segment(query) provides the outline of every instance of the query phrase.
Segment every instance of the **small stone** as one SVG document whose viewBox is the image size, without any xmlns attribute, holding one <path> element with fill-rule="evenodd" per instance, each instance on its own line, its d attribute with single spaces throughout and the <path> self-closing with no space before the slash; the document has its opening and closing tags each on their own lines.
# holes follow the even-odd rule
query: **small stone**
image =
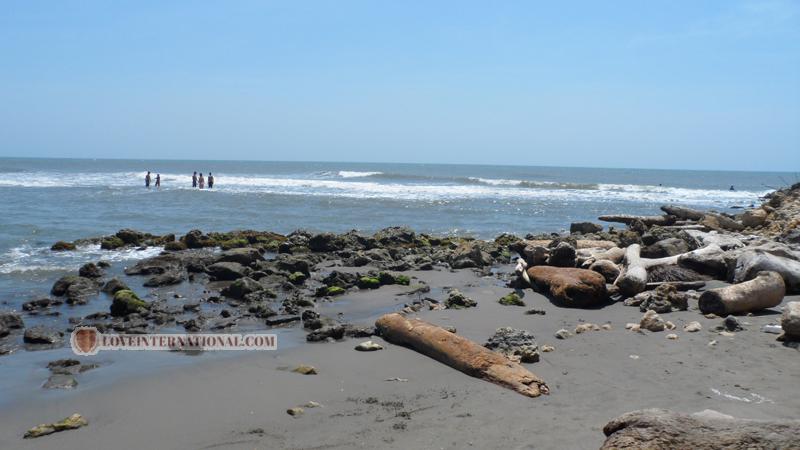
<svg viewBox="0 0 800 450">
<path fill-rule="evenodd" d="M 684 326 L 684 331 L 689 332 L 696 332 L 701 331 L 702 327 L 700 323 L 696 321 L 692 321 Z"/>
<path fill-rule="evenodd" d="M 524 312 L 527 315 L 546 315 L 546 311 L 538 309 L 530 309 Z"/>
<path fill-rule="evenodd" d="M 626 323 L 625 328 L 627 330 L 632 330 L 639 327 L 639 324 L 633 323 Z"/>
<path fill-rule="evenodd" d="M 513 292 L 500 298 L 498 301 L 500 304 L 508 306 L 525 306 L 524 302 L 517 293 Z"/>
<path fill-rule="evenodd" d="M 704 317 L 708 319 L 715 319 L 719 317 L 717 315 L 712 313 L 709 313 L 704 315 Z"/>
<path fill-rule="evenodd" d="M 444 326 L 442 328 L 449 332 L 454 334 L 458 332 L 457 331 L 456 327 L 452 326 Z"/>
<path fill-rule="evenodd" d="M 315 408 L 323 406 L 319 403 L 314 401 L 310 401 L 303 405 L 306 408 Z"/>
<path fill-rule="evenodd" d="M 672 330 L 676 329 L 676 325 L 672 322 L 670 321 L 666 321 L 665 324 L 665 328 L 668 330 Z"/>
<path fill-rule="evenodd" d="M 612 328 L 611 324 L 603 324 L 601 327 L 601 329 L 607 331 L 612 330 Z"/>
<path fill-rule="evenodd" d="M 711 347 L 716 346 L 717 345 L 717 341 L 715 340 L 713 340 L 711 341 L 707 344 L 710 348 Z"/>
<path fill-rule="evenodd" d="M 629 355 L 630 358 L 634 360 L 638 360 L 640 357 L 637 355 Z"/>
<path fill-rule="evenodd" d="M 291 371 L 305 375 L 314 375 L 318 374 L 318 373 L 316 368 L 312 366 L 301 364 Z"/>
<path fill-rule="evenodd" d="M 286 411 L 290 416 L 297 417 L 298 417 L 304 414 L 304 408 L 300 407 L 292 407 L 294 408 L 290 408 Z"/>
<path fill-rule="evenodd" d="M 574 330 L 575 334 L 581 334 L 587 331 L 591 331 L 594 329 L 595 325 L 590 323 L 585 323 L 577 326 Z"/>
<path fill-rule="evenodd" d="M 546 344 L 541 347 L 542 352 L 551 352 L 555 351 L 555 347 Z"/>
<path fill-rule="evenodd" d="M 383 348 L 381 345 L 374 342 L 370 340 L 371 341 L 366 341 L 359 344 L 355 347 L 355 350 L 365 352 L 369 352 L 373 351 L 382 350 Z"/>
<path fill-rule="evenodd" d="M 656 312 L 652 310 L 648 310 L 641 319 L 640 323 L 640 327 L 649 331 L 654 332 L 658 332 L 662 331 L 666 328 L 666 324 Z"/>
<path fill-rule="evenodd" d="M 671 334 L 666 335 L 666 338 L 672 340 L 676 340 L 678 339 L 678 335 L 673 333 Z"/>
<path fill-rule="evenodd" d="M 71 375 L 65 374 L 52 374 L 43 386 L 43 388 L 48 389 L 72 389 L 77 387 L 78 383 L 76 379 Z"/>
<path fill-rule="evenodd" d="M 566 339 L 572 336 L 572 333 L 565 329 L 560 329 L 555 333 L 555 337 L 559 339 Z"/>
<path fill-rule="evenodd" d="M 729 337 L 733 337 L 734 335 L 734 333 L 726 331 L 721 331 L 719 334 L 722 336 Z"/>
<path fill-rule="evenodd" d="M 722 324 L 716 329 L 729 331 L 733 332 L 737 331 L 741 331 L 744 329 L 736 318 L 736 317 L 728 315 L 724 320 Z"/>
<path fill-rule="evenodd" d="M 477 306 L 477 302 L 467 297 L 457 289 L 452 289 L 449 293 L 445 304 L 447 308 L 458 309 L 473 307 Z"/>
</svg>

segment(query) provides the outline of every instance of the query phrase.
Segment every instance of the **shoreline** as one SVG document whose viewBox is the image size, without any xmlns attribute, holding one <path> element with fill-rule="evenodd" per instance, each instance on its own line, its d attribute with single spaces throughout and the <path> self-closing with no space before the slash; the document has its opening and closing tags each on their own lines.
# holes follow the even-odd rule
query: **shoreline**
<svg viewBox="0 0 800 450">
<path fill-rule="evenodd" d="M 76 378 L 81 382 L 77 390 L 25 398 L 24 392 L 0 409 L 0 446 L 18 448 L 123 448 L 131 442 L 146 448 L 272 448 L 278 441 L 283 448 L 417 447 L 478 448 L 539 447 L 597 448 L 604 442 L 602 427 L 613 418 L 636 409 L 656 407 L 687 413 L 709 409 L 747 419 L 788 420 L 800 409 L 800 400 L 791 392 L 800 380 L 796 372 L 797 345 L 778 343 L 760 328 L 780 321 L 780 307 L 799 299 L 793 285 L 780 304 L 753 315 L 739 315 L 742 331 L 726 332 L 721 317 L 700 315 L 696 298 L 703 291 L 730 284 L 699 269 L 672 268 L 654 276 L 699 278 L 704 285 L 697 294 L 688 294 L 688 309 L 669 308 L 661 315 L 675 324 L 674 332 L 629 331 L 626 324 L 639 323 L 642 313 L 606 274 L 602 298 L 589 307 L 565 307 L 564 300 L 523 283 L 514 268 L 515 252 L 533 267 L 588 267 L 611 249 L 642 247 L 648 258 L 663 257 L 655 252 L 679 253 L 694 242 L 697 249 L 720 244 L 730 258 L 763 251 L 795 257 L 796 212 L 799 186 L 768 199 L 758 226 L 741 225 L 757 213 L 751 210 L 735 217 L 706 212 L 700 220 L 674 216 L 627 218 L 628 226 L 605 231 L 589 224 L 578 224 L 572 235 L 499 236 L 492 241 L 418 234 L 408 228 L 392 227 L 371 235 L 297 232 L 285 236 L 270 232 L 188 233 L 180 238 L 123 230 L 112 236 L 80 241 L 98 243 L 107 249 L 163 245 L 167 251 L 123 268 L 86 265 L 49 298 L 100 309 L 118 301 L 116 293 L 98 293 L 114 277 L 141 296 L 144 303 L 120 315 L 92 314 L 70 321 L 70 327 L 89 324 L 110 332 L 156 332 L 163 329 L 210 332 L 262 330 L 277 318 L 290 321 L 292 339 L 322 340 L 275 352 L 204 358 L 139 373 L 123 352 Z M 382 340 L 372 325 L 381 314 L 396 311 L 456 329 L 457 333 L 482 345 L 499 326 L 533 332 L 541 360 L 524 366 L 547 381 L 551 394 L 533 400 L 460 372 L 414 351 Z M 22 441 L 24 430 L 38 423 L 60 419 L 78 411 L 89 420 L 88 428 Z M 459 309 L 449 304 L 454 287 L 478 305 Z M 370 338 L 385 348 L 379 352 L 359 353 L 352 347 Z M 306 363 L 319 369 L 319 375 L 301 375 L 286 369 Z M 285 411 L 311 401 L 321 404 L 294 418 Z M 526 306 L 505 306 L 497 301 L 514 292 Z M 53 304 L 31 310 L 44 316 L 65 306 Z M 55 251 L 70 251 L 71 242 L 54 243 Z M 122 372 L 127 375 L 115 381 L 92 382 Z M 702 328 L 698 333 L 683 329 L 695 320 Z M 4 342 L 21 337 L 22 330 L 12 330 Z M 571 266 L 557 262 L 566 256 Z M 46 368 L 32 372 L 46 376 Z"/>
</svg>

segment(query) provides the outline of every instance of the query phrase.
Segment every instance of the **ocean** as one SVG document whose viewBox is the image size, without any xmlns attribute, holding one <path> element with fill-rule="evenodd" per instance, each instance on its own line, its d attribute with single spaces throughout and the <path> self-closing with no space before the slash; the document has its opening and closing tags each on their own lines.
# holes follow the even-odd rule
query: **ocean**
<svg viewBox="0 0 800 450">
<path fill-rule="evenodd" d="M 205 231 L 253 229 L 288 233 L 296 229 L 341 232 L 356 229 L 370 233 L 387 226 L 407 225 L 422 233 L 469 235 L 488 240 L 504 232 L 519 234 L 566 231 L 571 221 L 595 221 L 598 215 L 614 213 L 657 214 L 661 204 L 673 203 L 732 212 L 732 208 L 749 206 L 772 189 L 796 181 L 794 173 L 724 172 L 507 166 L 228 161 L 157 161 L 0 158 L 0 310 L 20 310 L 23 302 L 47 295 L 55 279 L 74 272 L 83 264 L 103 259 L 112 263 L 108 276 L 122 275 L 122 269 L 133 261 L 160 253 L 161 247 L 104 251 L 97 245 L 80 246 L 75 252 L 51 252 L 53 242 L 112 234 L 123 227 L 159 234 L 172 233 L 179 235 L 196 228 Z M 0 384 L 5 392 L 13 392 L 46 378 L 44 366 L 49 359 L 69 356 L 68 349 L 39 352 L 17 352 L 16 357 L 0 356 L 0 366 L 19 374 Z M 63 329 L 69 317 L 79 317 L 108 307 L 91 301 L 88 305 L 61 307 L 59 315 L 25 316 L 26 326 L 50 325 Z M 213 173 L 217 182 L 212 191 L 191 188 L 191 172 Z M 144 188 L 144 175 L 147 170 L 162 177 L 161 189 Z M 135 290 L 146 293 L 141 280 L 127 279 Z M 161 360 L 158 356 L 151 356 L 148 365 Z M 22 376 L 36 369 L 38 376 Z M 0 394 L 0 404 L 9 398 Z"/>
</svg>

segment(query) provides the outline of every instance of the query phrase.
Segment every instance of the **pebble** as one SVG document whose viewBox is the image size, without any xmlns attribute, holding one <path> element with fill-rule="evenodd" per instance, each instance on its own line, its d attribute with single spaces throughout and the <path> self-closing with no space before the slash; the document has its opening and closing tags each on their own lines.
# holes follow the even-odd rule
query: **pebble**
<svg viewBox="0 0 800 450">
<path fill-rule="evenodd" d="M 702 329 L 702 325 L 698 322 L 696 321 L 692 321 L 684 326 L 684 331 L 689 332 L 697 332 L 701 330 Z"/>
<path fill-rule="evenodd" d="M 542 345 L 541 349 L 543 353 L 544 352 L 551 352 L 555 351 L 555 347 L 554 347 L 550 345 Z"/>
<path fill-rule="evenodd" d="M 602 330 L 604 330 L 608 331 L 612 329 L 612 328 L 611 324 L 603 324 L 601 327 Z"/>
<path fill-rule="evenodd" d="M 304 408 L 300 407 L 293 407 L 286 410 L 286 413 L 294 417 L 297 417 L 303 414 L 304 414 Z"/>
<path fill-rule="evenodd" d="M 366 341 L 359 344 L 355 347 L 355 350 L 360 351 L 367 352 L 381 350 L 384 348 L 381 345 L 374 342 L 370 340 L 371 341 Z"/>
<path fill-rule="evenodd" d="M 314 375 L 318 374 L 318 373 L 315 367 L 307 365 L 301 364 L 291 371 L 305 375 Z"/>
<path fill-rule="evenodd" d="M 306 408 L 315 408 L 323 406 L 319 403 L 314 401 L 310 401 L 303 405 Z"/>
<path fill-rule="evenodd" d="M 672 340 L 676 340 L 678 339 L 678 335 L 673 333 L 667 335 L 666 338 Z"/>
<path fill-rule="evenodd" d="M 559 339 L 566 339 L 572 336 L 572 333 L 565 329 L 560 329 L 555 333 L 555 337 Z"/>
<path fill-rule="evenodd" d="M 717 345 L 717 341 L 715 340 L 713 340 L 708 343 L 709 348 L 710 347 L 715 346 Z"/>
</svg>

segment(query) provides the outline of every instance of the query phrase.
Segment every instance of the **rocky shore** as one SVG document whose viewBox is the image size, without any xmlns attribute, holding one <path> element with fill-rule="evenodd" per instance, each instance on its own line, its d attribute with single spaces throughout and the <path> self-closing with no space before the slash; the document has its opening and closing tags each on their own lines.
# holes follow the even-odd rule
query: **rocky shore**
<svg viewBox="0 0 800 450">
<path fill-rule="evenodd" d="M 126 228 L 110 236 L 53 244 L 52 252 L 68 252 L 92 242 L 106 249 L 163 247 L 163 253 L 120 269 L 100 259 L 58 279 L 46 293 L 23 302 L 21 311 L 0 311 L 0 346 L 3 354 L 63 347 L 74 327 L 92 326 L 105 333 L 232 332 L 278 329 L 301 333 L 308 344 L 278 355 L 244 355 L 235 362 L 206 363 L 199 381 L 177 372 L 172 380 L 147 380 L 152 393 L 137 391 L 146 382 L 133 380 L 107 390 L 83 391 L 52 401 L 24 404 L 0 424 L 0 446 L 78 448 L 100 442 L 104 448 L 124 448 L 126 443 L 163 448 L 254 448 L 450 447 L 639 448 L 713 448 L 714 439 L 697 440 L 667 431 L 653 436 L 631 433 L 629 423 L 666 422 L 665 414 L 687 414 L 710 408 L 740 419 L 760 419 L 745 427 L 764 448 L 800 446 L 797 435 L 786 437 L 798 409 L 798 345 L 800 330 L 800 279 L 800 185 L 771 193 L 760 207 L 731 214 L 664 205 L 660 216 L 600 216 L 610 227 L 588 222 L 570 224 L 570 233 L 518 236 L 503 234 L 490 241 L 418 233 L 406 227 L 389 227 L 371 235 L 353 231 L 341 234 L 298 231 L 285 235 L 267 231 L 202 232 L 157 236 Z M 402 343 L 374 322 L 392 311 L 431 324 L 430 333 L 457 336 L 450 345 L 429 350 L 430 342 Z M 543 386 L 532 399 L 496 385 L 503 376 L 474 366 L 472 342 L 490 351 L 489 360 L 529 371 Z M 73 389 L 85 370 L 103 371 L 88 358 L 53 361 L 45 388 Z M 22 441 L 29 428 L 70 417 L 80 412 L 82 430 Z M 193 432 L 188 437 L 158 423 L 176 408 L 193 412 L 193 419 L 176 419 L 176 427 Z M 36 317 L 68 316 L 61 326 L 25 326 Z M 159 410 L 152 419 L 129 411 L 131 405 Z M 673 411 L 643 411 L 628 421 L 623 414 L 650 407 Z M 77 305 L 94 311 L 77 317 L 69 311 Z M 147 437 L 121 428 L 126 420 Z M 290 370 L 304 364 L 308 378 Z M 724 435 L 730 422 L 716 422 Z"/>
</svg>

